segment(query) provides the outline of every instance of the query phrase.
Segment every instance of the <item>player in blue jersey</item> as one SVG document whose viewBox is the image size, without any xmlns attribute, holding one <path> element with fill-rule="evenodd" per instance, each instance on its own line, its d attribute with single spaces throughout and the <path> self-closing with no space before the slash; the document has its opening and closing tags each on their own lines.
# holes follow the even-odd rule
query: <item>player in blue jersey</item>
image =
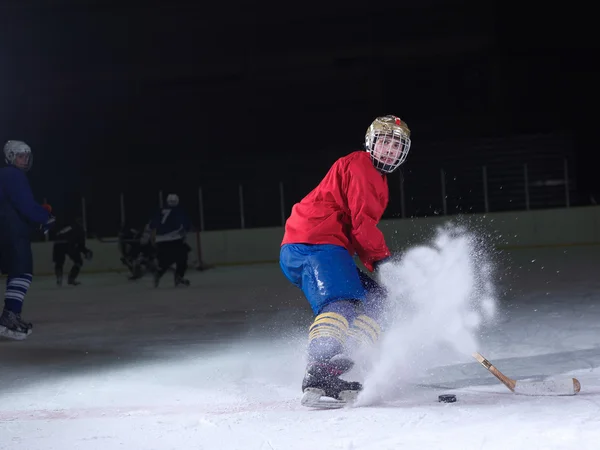
<svg viewBox="0 0 600 450">
<path fill-rule="evenodd" d="M 191 226 L 189 218 L 183 209 L 179 206 L 179 197 L 175 194 L 169 194 L 167 197 L 167 206 L 161 209 L 150 222 L 149 228 L 152 232 L 157 254 L 158 268 L 155 274 L 154 279 L 155 287 L 157 287 L 161 278 L 171 265 L 175 264 L 175 286 L 181 285 L 188 286 L 190 282 L 184 278 L 187 267 L 188 254 L 190 249 L 186 242 L 186 235 Z"/>
<path fill-rule="evenodd" d="M 7 278 L 4 309 L 0 317 L 0 336 L 21 340 L 26 338 L 32 331 L 32 325 L 21 318 L 24 299 L 32 280 L 33 261 L 30 237 L 33 229 L 47 231 L 54 221 L 48 210 L 34 201 L 33 195 L 25 173 L 32 166 L 32 153 L 30 147 L 22 141 L 8 141 L 4 147 L 6 167 L 0 168 L 0 268 Z"/>
</svg>

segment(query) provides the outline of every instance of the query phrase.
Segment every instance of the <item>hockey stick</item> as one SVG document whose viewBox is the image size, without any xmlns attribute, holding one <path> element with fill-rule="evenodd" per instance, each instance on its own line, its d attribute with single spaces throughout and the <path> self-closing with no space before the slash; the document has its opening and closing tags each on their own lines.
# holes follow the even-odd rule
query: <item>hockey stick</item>
<svg viewBox="0 0 600 450">
<path fill-rule="evenodd" d="M 557 396 L 574 395 L 579 392 L 581 388 L 581 384 L 576 378 L 572 378 L 559 380 L 534 381 L 530 382 L 525 381 L 521 382 L 508 377 L 501 372 L 488 360 L 476 351 L 472 356 L 491 373 L 497 378 L 510 390 L 516 394 L 535 396 Z"/>
<path fill-rule="evenodd" d="M 140 240 L 132 239 L 120 240 L 117 238 L 104 238 L 99 236 L 95 234 L 90 233 L 86 238 L 91 240 L 94 239 L 101 243 L 110 243 L 129 242 L 137 242 Z"/>
</svg>

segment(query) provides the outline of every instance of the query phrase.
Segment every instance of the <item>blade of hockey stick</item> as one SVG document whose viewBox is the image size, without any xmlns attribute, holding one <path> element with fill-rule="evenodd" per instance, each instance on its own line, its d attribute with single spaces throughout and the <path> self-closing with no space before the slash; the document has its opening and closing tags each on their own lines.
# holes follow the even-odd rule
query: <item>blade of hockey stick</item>
<svg viewBox="0 0 600 450">
<path fill-rule="evenodd" d="M 497 378 L 510 390 L 515 394 L 535 396 L 550 396 L 573 395 L 580 392 L 581 386 L 580 382 L 575 378 L 559 380 L 549 380 L 537 382 L 518 381 L 508 377 L 501 372 L 488 360 L 476 351 L 472 356 L 491 373 Z"/>
</svg>

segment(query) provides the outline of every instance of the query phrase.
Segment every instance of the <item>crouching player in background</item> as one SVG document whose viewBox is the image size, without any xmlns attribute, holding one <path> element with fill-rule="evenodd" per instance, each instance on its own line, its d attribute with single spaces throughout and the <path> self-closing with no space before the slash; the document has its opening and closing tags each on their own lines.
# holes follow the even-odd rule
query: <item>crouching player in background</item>
<svg viewBox="0 0 600 450">
<path fill-rule="evenodd" d="M 0 169 L 0 267 L 3 273 L 7 274 L 7 278 L 4 309 L 0 317 L 0 336 L 18 340 L 25 339 L 32 331 L 33 325 L 23 320 L 21 316 L 24 299 L 32 281 L 33 261 L 30 237 L 33 229 L 47 231 L 54 221 L 48 210 L 35 202 L 25 172 L 29 170 L 32 164 L 32 153 L 30 147 L 22 141 L 8 141 L 4 147 L 4 155 L 7 166 Z"/>
<path fill-rule="evenodd" d="M 354 363 L 351 356 L 353 347 L 377 341 L 381 331 L 381 325 L 378 317 L 383 299 L 377 296 L 378 285 L 374 279 L 358 270 L 352 258 L 356 255 L 370 272 L 376 271 L 381 263 L 391 256 L 382 233 L 377 226 L 387 206 L 389 194 L 386 175 L 397 169 L 405 160 L 410 148 L 410 132 L 406 124 L 395 116 L 377 117 L 367 130 L 365 138 L 366 151 L 355 151 L 337 160 L 317 187 L 292 208 L 292 212 L 285 225 L 285 231 L 280 252 L 280 266 L 286 277 L 303 292 L 309 302 L 315 317 L 309 330 L 308 363 L 302 386 L 303 393 L 302 404 L 309 406 L 320 406 L 322 396 L 331 397 L 343 403 L 354 399 L 363 386 L 358 382 L 344 381 L 340 376 L 350 370 Z"/>
<path fill-rule="evenodd" d="M 184 278 L 188 264 L 188 254 L 191 249 L 186 242 L 186 235 L 190 228 L 190 221 L 187 215 L 179 205 L 179 197 L 175 194 L 168 194 L 166 204 L 166 208 L 162 208 L 152 220 L 149 227 L 153 234 L 153 238 L 156 248 L 158 267 L 154 275 L 154 284 L 157 288 L 161 278 L 172 265 L 175 264 L 175 276 L 174 280 L 175 286 L 189 286 L 189 281 Z"/>
<path fill-rule="evenodd" d="M 85 231 L 83 227 L 82 218 L 76 218 L 72 225 L 68 225 L 60 229 L 56 234 L 53 246 L 53 259 L 57 285 L 61 287 L 63 280 L 63 268 L 67 256 L 70 258 L 73 264 L 70 270 L 67 281 L 69 285 L 78 286 L 80 283 L 77 278 L 83 265 L 82 254 L 88 262 L 93 256 L 92 251 L 86 247 Z"/>
<path fill-rule="evenodd" d="M 156 269 L 155 264 L 155 249 L 152 240 L 152 234 L 149 228 L 149 224 L 146 224 L 142 231 L 132 227 L 124 226 L 119 234 L 119 247 L 121 254 L 121 262 L 127 266 L 131 273 L 129 280 L 136 280 L 142 277 L 146 272 L 155 273 Z"/>
</svg>

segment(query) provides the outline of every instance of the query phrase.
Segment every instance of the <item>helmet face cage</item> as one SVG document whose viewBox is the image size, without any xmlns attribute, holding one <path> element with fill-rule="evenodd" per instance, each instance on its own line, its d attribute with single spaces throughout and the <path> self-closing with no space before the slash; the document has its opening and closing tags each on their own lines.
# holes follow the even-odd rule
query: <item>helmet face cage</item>
<svg viewBox="0 0 600 450">
<path fill-rule="evenodd" d="M 398 118 L 390 115 L 376 118 L 367 131 L 365 138 L 365 143 L 366 151 L 370 154 L 373 164 L 378 171 L 385 173 L 390 173 L 396 170 L 407 158 L 411 143 L 410 136 L 410 131 L 406 124 Z"/>
<path fill-rule="evenodd" d="M 11 140 L 5 143 L 4 150 L 5 162 L 27 172 L 31 167 L 33 162 L 33 155 L 30 147 L 24 141 L 15 141 Z"/>
</svg>

